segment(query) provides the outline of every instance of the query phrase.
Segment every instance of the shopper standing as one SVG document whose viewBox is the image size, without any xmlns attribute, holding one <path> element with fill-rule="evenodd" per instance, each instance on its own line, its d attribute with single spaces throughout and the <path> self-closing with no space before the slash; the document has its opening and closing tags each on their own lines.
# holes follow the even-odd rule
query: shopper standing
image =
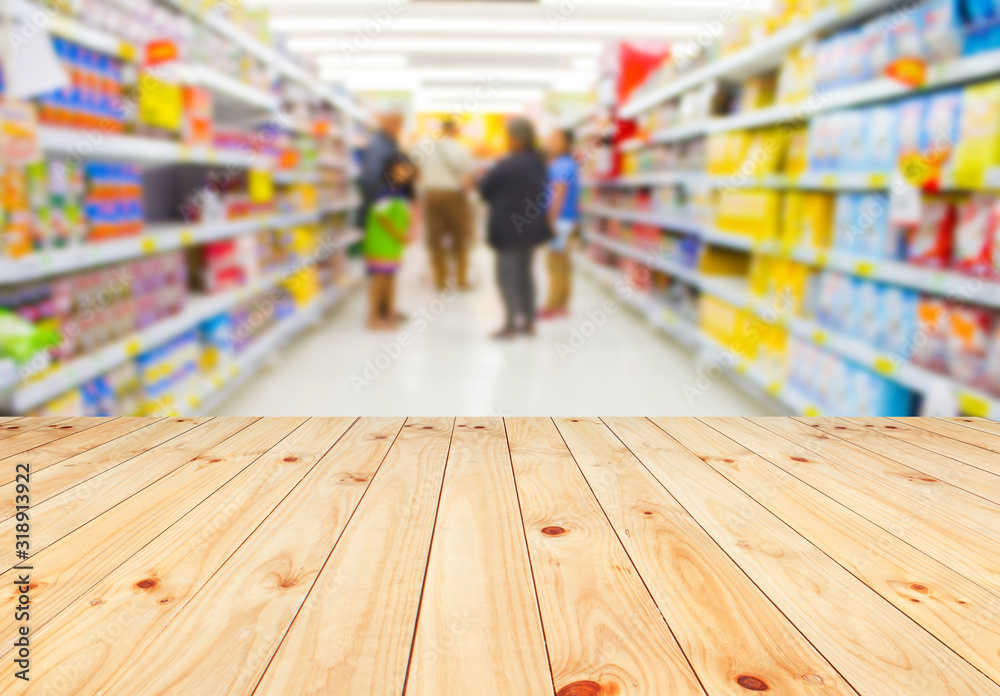
<svg viewBox="0 0 1000 696">
<path fill-rule="evenodd" d="M 385 181 L 385 173 L 389 164 L 400 156 L 401 152 L 399 141 L 405 122 L 403 115 L 398 112 L 387 112 L 379 116 L 379 130 L 372 135 L 364 157 L 360 180 L 363 198 L 360 213 L 361 217 L 360 224 L 363 229 L 367 226 L 369 213 L 374 202 L 381 194 L 389 182 Z"/>
<path fill-rule="evenodd" d="M 549 178 L 551 201 L 549 217 L 555 236 L 550 245 L 548 257 L 549 293 L 546 305 L 539 313 L 539 319 L 553 319 L 567 316 L 572 288 L 572 268 L 569 245 L 580 224 L 580 204 L 579 167 L 573 156 L 574 136 L 571 130 L 558 129 L 551 134 L 548 145 L 548 151 L 550 159 Z"/>
<path fill-rule="evenodd" d="M 472 224 L 468 193 L 471 186 L 472 157 L 467 148 L 458 141 L 459 125 L 455 120 L 447 119 L 442 124 L 441 135 L 425 158 L 421 170 L 427 241 L 432 263 L 435 283 L 438 291 L 454 284 L 460 289 L 468 289 L 468 255 L 472 240 Z"/>
<path fill-rule="evenodd" d="M 488 234 L 488 242 L 497 252 L 497 276 L 506 311 L 506 324 L 494 337 L 498 339 L 510 339 L 520 334 L 533 335 L 535 319 L 535 287 L 532 272 L 533 253 L 536 247 L 549 241 L 553 237 L 546 209 L 548 201 L 546 160 L 537 147 L 534 127 L 530 121 L 519 118 L 511 121 L 507 127 L 509 153 L 486 174 L 479 186 L 480 193 L 490 207 Z"/>
</svg>

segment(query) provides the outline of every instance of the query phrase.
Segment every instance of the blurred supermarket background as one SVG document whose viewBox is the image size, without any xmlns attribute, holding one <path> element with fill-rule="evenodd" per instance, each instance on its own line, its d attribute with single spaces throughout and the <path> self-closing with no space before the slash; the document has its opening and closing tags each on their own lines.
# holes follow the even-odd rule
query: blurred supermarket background
<svg viewBox="0 0 1000 696">
<path fill-rule="evenodd" d="M 0 127 L 0 413 L 51 416 L 490 414 L 494 415 L 1000 415 L 1000 0 L 523 0 L 280 0 L 2 0 Z M 478 177 L 506 155 L 506 125 L 514 116 L 532 119 L 541 135 L 571 129 L 581 174 L 583 224 L 572 248 L 576 284 L 569 317 L 540 325 L 537 338 L 498 343 L 487 338 L 503 319 L 490 252 L 477 225 L 471 291 L 440 293 L 422 241 L 409 247 L 399 278 L 399 305 L 409 318 L 395 334 L 367 331 L 359 179 L 364 158 L 387 113 L 404 116 L 403 151 L 435 145 L 442 119 L 456 118 Z M 535 258 L 541 295 L 548 271 L 542 253 Z"/>
</svg>

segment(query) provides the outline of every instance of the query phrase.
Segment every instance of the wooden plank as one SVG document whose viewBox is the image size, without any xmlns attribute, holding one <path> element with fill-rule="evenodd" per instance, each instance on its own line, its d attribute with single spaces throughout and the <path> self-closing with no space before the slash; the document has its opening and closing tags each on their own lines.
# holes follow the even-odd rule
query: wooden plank
<svg viewBox="0 0 1000 696">
<path fill-rule="evenodd" d="M 32 616 L 32 627 L 41 627 L 56 614 L 197 506 L 209 495 L 280 442 L 290 432 L 303 423 L 305 419 L 271 419 L 265 421 L 250 418 L 227 420 L 224 427 L 203 434 L 199 443 L 204 449 L 197 457 L 88 522 L 32 556 L 31 563 L 36 569 L 32 577 L 38 588 L 34 593 L 38 601 Z M 0 630 L 13 630 L 13 616 L 0 615 Z M 0 581 L 11 581 L 18 576 L 16 569 L 0 575 Z"/>
<path fill-rule="evenodd" d="M 894 424 L 892 420 L 863 418 L 831 419 L 819 427 L 821 431 L 897 462 L 908 468 L 915 474 L 926 474 L 1000 505 L 1000 457 L 976 447 L 952 440 L 918 428 Z M 974 466 L 960 459 L 970 455 L 980 466 Z M 990 468 L 996 468 L 997 473 L 991 473 Z"/>
<path fill-rule="evenodd" d="M 38 418 L 32 419 L 24 418 L 19 422 L 15 422 L 13 418 L 6 420 L 0 428 L 0 456 L 9 456 L 4 450 L 5 445 L 3 441 L 18 435 L 37 430 L 45 427 L 54 436 L 58 435 L 58 424 L 63 423 L 68 423 L 69 419 L 62 417 L 56 418 Z"/>
<path fill-rule="evenodd" d="M 572 453 L 704 687 L 710 695 L 742 696 L 754 688 L 765 687 L 774 694 L 856 694 L 837 672 L 658 481 L 599 419 L 559 419 L 555 420 Z"/>
<path fill-rule="evenodd" d="M 101 682 L 100 693 L 109 696 L 132 696 L 136 694 L 250 694 L 257 684 L 389 448 L 400 422 L 363 420 L 349 431 L 184 606 L 164 617 L 159 633 L 151 629 L 147 635 L 154 637 L 132 661 Z M 160 599 L 147 604 L 152 610 Z"/>
<path fill-rule="evenodd" d="M 589 693 L 587 686 L 597 684 L 603 693 L 625 696 L 704 693 L 689 664 L 551 419 L 506 419 L 510 451 L 556 693 Z"/>
<path fill-rule="evenodd" d="M 995 421 L 982 418 L 964 417 L 958 417 L 956 418 L 943 418 L 938 420 L 959 424 L 969 428 L 979 430 L 979 431 L 995 435 L 1000 435 L 1000 423 Z"/>
<path fill-rule="evenodd" d="M 58 443 L 59 447 L 27 460 L 31 462 L 31 506 L 37 506 L 105 471 L 119 465 L 133 457 L 156 448 L 207 421 L 190 419 L 119 419 L 78 434 Z M 10 519 L 15 513 L 16 481 L 0 486 L 0 521 Z M 83 449 L 86 444 L 90 449 Z"/>
<path fill-rule="evenodd" d="M 54 497 L 31 507 L 32 529 L 31 547 L 33 555 L 119 504 L 176 469 L 190 462 L 208 448 L 245 428 L 252 420 L 243 419 L 226 422 L 209 419 L 177 419 L 174 423 L 156 424 L 153 428 L 172 427 L 174 437 L 156 448 L 139 453 L 122 463 L 82 482 Z M 12 549 L 0 549 L 0 569 L 6 571 L 16 564 Z M 16 518 L 0 522 L 0 535 L 12 533 Z M 141 442 L 135 442 L 134 447 L 142 448 Z"/>
<path fill-rule="evenodd" d="M 460 419 L 456 425 L 426 577 L 405 696 L 489 693 L 528 696 L 553 696 L 553 686 L 535 594 L 504 428 L 501 419 Z"/>
<path fill-rule="evenodd" d="M 254 696 L 295 694 L 302 696 L 323 696 L 334 692 L 346 694 L 402 694 L 413 639 L 420 597 L 454 423 L 453 419 L 409 419 L 368 489 L 257 688 Z"/>
<path fill-rule="evenodd" d="M 85 455 L 96 448 L 133 433 L 139 433 L 144 429 L 160 423 L 164 419 L 150 418 L 117 418 L 103 420 L 93 427 L 73 433 L 53 442 L 35 447 L 29 450 L 0 460 L 0 483 L 6 485 L 14 482 L 16 465 L 20 463 L 30 462 L 33 474 L 37 474 L 43 470 L 78 455 Z M 138 434 L 134 442 L 142 441 L 146 435 Z"/>
<path fill-rule="evenodd" d="M 1000 592 L 1000 549 L 996 542 L 996 530 L 1000 528 L 1000 511 L 996 505 L 928 475 L 918 474 L 894 461 L 819 431 L 820 420 L 806 422 L 793 419 L 753 419 L 751 421 L 791 441 L 794 447 L 792 456 L 777 456 L 778 452 L 787 450 L 787 443 L 776 443 L 776 456 L 773 461 L 782 468 L 934 558 L 995 593 Z"/>
<path fill-rule="evenodd" d="M 772 433 L 739 418 L 702 419 L 704 424 L 669 421 L 669 431 L 678 441 L 886 599 L 991 678 L 1000 684 L 1000 598 L 882 529 L 758 455 L 758 450 L 770 457 L 792 456 L 792 452 L 775 453 L 784 443 Z"/>
<path fill-rule="evenodd" d="M 45 424 L 17 434 L 0 442 L 0 470 L 3 483 L 13 479 L 5 465 L 10 460 L 40 446 L 60 440 L 76 433 L 82 432 L 101 423 L 104 419 L 92 418 L 67 418 L 65 419 L 43 419 Z"/>
<path fill-rule="evenodd" d="M 984 449 L 994 453 L 1000 454 L 1000 428 L 995 432 L 989 432 L 985 430 L 969 426 L 969 424 L 949 419 L 916 417 L 918 418 L 896 419 L 892 425 L 908 426 L 935 433 L 953 442 L 958 442 Z M 978 465 L 963 454 L 960 458 L 971 464 Z M 973 452 L 963 447 L 962 452 Z M 992 456 L 990 461 L 997 461 Z"/>
<path fill-rule="evenodd" d="M 610 419 L 609 426 L 770 599 L 860 693 L 885 696 L 913 693 L 918 683 L 921 692 L 944 696 L 998 696 L 1000 687 L 882 599 L 867 586 L 689 451 L 675 445 L 672 449 L 666 435 L 647 419 Z M 672 421 L 657 419 L 656 424 L 667 429 Z"/>
<path fill-rule="evenodd" d="M 254 423 L 218 448 L 208 451 L 201 463 L 179 470 L 172 478 L 185 478 L 191 491 L 198 491 L 198 499 L 177 513 L 190 512 L 108 575 L 85 589 L 63 612 L 37 629 L 38 618 L 31 617 L 36 638 L 31 687 L 10 680 L 13 664 L 0 672 L 0 682 L 16 685 L 10 694 L 45 693 L 51 696 L 96 693 L 144 649 L 168 621 L 182 609 L 345 432 L 354 419 L 338 419 L 283 419 L 270 419 Z M 112 538 L 113 519 L 91 530 L 91 534 L 105 533 L 105 543 Z M 47 607 L 52 597 L 41 596 L 36 611 Z M 274 444 L 262 457 L 254 456 L 267 443 Z M 68 552 L 48 561 L 72 561 Z M 175 495 L 161 503 L 178 508 Z M 226 458 L 225 462 L 206 463 L 219 457 Z"/>
</svg>

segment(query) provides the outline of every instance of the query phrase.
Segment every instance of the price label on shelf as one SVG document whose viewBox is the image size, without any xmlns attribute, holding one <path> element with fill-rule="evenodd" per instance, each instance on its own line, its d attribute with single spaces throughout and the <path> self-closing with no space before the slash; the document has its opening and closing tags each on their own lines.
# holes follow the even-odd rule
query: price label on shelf
<svg viewBox="0 0 1000 696">
<path fill-rule="evenodd" d="M 190 408 L 195 409 L 199 408 L 201 404 L 201 400 L 199 396 L 195 395 L 191 395 L 188 400 Z"/>
<path fill-rule="evenodd" d="M 862 277 L 869 277 L 875 274 L 876 264 L 870 261 L 860 261 L 855 266 L 855 273 Z"/>
<path fill-rule="evenodd" d="M 140 247 L 143 254 L 148 255 L 156 254 L 157 246 L 156 239 L 148 236 L 142 238 L 140 241 Z"/>
<path fill-rule="evenodd" d="M 130 63 L 135 62 L 137 58 L 137 51 L 134 45 L 128 42 L 122 41 L 119 46 L 119 56 L 122 61 Z"/>
<path fill-rule="evenodd" d="M 887 376 L 891 376 L 895 374 L 898 369 L 895 361 L 887 356 L 883 355 L 877 357 L 873 362 L 873 369 L 880 374 Z"/>
<path fill-rule="evenodd" d="M 182 246 L 193 246 L 195 242 L 195 236 L 193 230 L 189 229 L 183 229 L 180 236 L 180 241 Z"/>
<path fill-rule="evenodd" d="M 741 375 L 745 375 L 749 370 L 749 365 L 746 361 L 742 361 L 737 363 L 735 367 L 736 372 Z"/>
<path fill-rule="evenodd" d="M 767 387 L 767 391 L 770 396 L 774 397 L 778 397 L 782 390 L 782 384 L 779 382 L 774 382 Z"/>
<path fill-rule="evenodd" d="M 838 180 L 836 175 L 830 174 L 825 174 L 820 178 L 820 183 L 823 188 L 830 188 L 828 189 L 836 188 Z"/>
<path fill-rule="evenodd" d="M 212 384 L 216 390 L 220 390 L 224 385 L 224 381 L 219 374 L 215 374 L 212 378 Z"/>
<path fill-rule="evenodd" d="M 813 418 L 821 416 L 821 412 L 819 408 L 813 405 L 807 405 L 803 410 L 803 416 Z"/>
<path fill-rule="evenodd" d="M 965 392 L 959 394 L 959 406 L 963 415 L 967 415 L 973 417 L 990 418 L 992 410 L 991 404 L 989 400 L 976 394 Z"/>
<path fill-rule="evenodd" d="M 883 173 L 877 173 L 869 176 L 869 185 L 874 188 L 887 188 L 889 181 L 889 176 Z"/>
<path fill-rule="evenodd" d="M 126 344 L 125 348 L 125 352 L 129 359 L 137 357 L 142 351 L 141 348 L 141 342 L 137 339 L 132 339 Z"/>
<path fill-rule="evenodd" d="M 821 330 L 817 330 L 813 332 L 812 337 L 814 343 L 819 346 L 825 346 L 829 341 L 828 335 L 825 331 Z"/>
</svg>

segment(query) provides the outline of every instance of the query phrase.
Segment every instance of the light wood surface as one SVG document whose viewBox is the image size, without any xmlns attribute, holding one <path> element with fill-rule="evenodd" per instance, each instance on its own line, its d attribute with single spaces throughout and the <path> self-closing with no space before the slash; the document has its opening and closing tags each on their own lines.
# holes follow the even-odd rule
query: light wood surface
<svg viewBox="0 0 1000 696">
<path fill-rule="evenodd" d="M 0 521 L 4 588 L 16 585 L 15 563 L 31 565 L 31 682 L 14 677 L 15 589 L 0 592 L 0 694 L 64 696 L 467 696 L 746 696 L 752 692 L 802 696 L 1000 696 L 1000 425 L 977 419 L 439 419 L 20 419 L 0 420 Z M 16 465 L 31 463 L 31 551 L 28 560 L 14 556 Z"/>
</svg>

